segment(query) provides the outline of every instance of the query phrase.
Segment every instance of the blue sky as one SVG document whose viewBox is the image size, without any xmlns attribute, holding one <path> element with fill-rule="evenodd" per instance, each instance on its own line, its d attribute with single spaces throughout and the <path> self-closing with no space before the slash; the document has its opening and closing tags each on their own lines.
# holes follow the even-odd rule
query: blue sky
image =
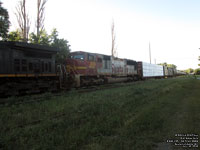
<svg viewBox="0 0 200 150">
<path fill-rule="evenodd" d="M 163 62 L 172 63 L 178 66 L 178 69 L 197 68 L 198 61 L 197 59 L 200 54 L 200 50 L 197 49 L 200 47 L 200 1 L 194 0 L 186 1 L 182 0 L 66 0 L 52 1 L 48 0 L 46 7 L 45 28 L 49 32 L 55 27 L 59 32 L 60 37 L 68 40 L 71 45 L 72 51 L 85 51 L 111 55 L 111 24 L 113 19 L 114 19 L 116 31 L 117 49 L 118 57 L 133 59 L 135 60 L 149 62 L 149 56 L 148 51 L 149 45 L 149 41 L 151 42 L 152 60 L 156 60 L 156 63 L 161 63 Z M 15 30 L 18 26 L 14 14 L 16 5 L 19 0 L 3 0 L 4 6 L 8 9 L 12 25 L 10 30 Z M 34 27 L 36 4 L 36 0 L 27 1 L 32 24 L 31 31 L 35 31 Z"/>
<path fill-rule="evenodd" d="M 197 21 L 197 19 L 200 19 L 200 9 L 199 11 L 200 1 L 198 0 L 123 0 L 110 0 L 112 1 L 107 1 L 110 5 L 114 4 L 117 7 L 121 9 L 138 12 L 141 13 L 151 14 L 153 16 L 162 18 L 164 17 L 169 18 L 173 20 L 192 21 Z M 106 1 L 104 1 L 105 2 L 106 4 Z"/>
</svg>

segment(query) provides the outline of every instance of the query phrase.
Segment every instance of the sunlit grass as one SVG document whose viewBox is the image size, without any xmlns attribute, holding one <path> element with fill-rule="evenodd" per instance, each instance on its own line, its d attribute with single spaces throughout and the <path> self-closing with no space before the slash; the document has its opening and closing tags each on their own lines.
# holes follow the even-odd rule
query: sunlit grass
<svg viewBox="0 0 200 150">
<path fill-rule="evenodd" d="M 49 100 L 27 104 L 14 105 L 0 108 L 0 147 L 7 149 L 95 149 L 128 149 L 149 150 L 153 148 L 157 143 L 165 141 L 168 137 L 173 137 L 175 133 L 182 132 L 182 133 L 193 132 L 200 135 L 200 95 L 199 91 L 200 87 L 200 81 L 188 76 L 188 78 L 177 78 L 145 81 L 145 82 L 130 83 L 130 86 L 126 86 L 112 89 L 101 90 L 93 92 L 80 94 L 74 90 L 57 97 L 52 96 Z M 33 96 L 26 96 L 25 99 L 29 99 Z"/>
</svg>

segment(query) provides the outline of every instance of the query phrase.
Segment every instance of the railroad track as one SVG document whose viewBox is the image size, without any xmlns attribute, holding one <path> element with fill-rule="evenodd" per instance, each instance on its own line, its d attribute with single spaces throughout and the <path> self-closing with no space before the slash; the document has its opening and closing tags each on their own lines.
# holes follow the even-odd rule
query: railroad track
<svg viewBox="0 0 200 150">
<path fill-rule="evenodd" d="M 29 97 L 21 96 L 23 97 L 18 97 L 16 98 L 17 100 L 12 101 L 14 100 L 9 101 L 8 99 L 0 99 L 0 106 L 8 106 L 8 107 L 13 105 L 17 105 L 26 104 L 37 102 L 46 101 L 50 99 L 52 97 L 56 96 L 60 96 L 63 94 L 59 93 L 55 93 L 57 94 L 49 95 L 44 95 L 32 97 L 31 98 Z M 30 100 L 27 100 L 28 99 Z"/>
<path fill-rule="evenodd" d="M 0 99 L 0 107 L 9 107 L 15 105 L 28 104 L 32 103 L 45 101 L 53 99 L 51 98 L 54 97 L 58 97 L 64 95 L 62 94 L 66 94 L 71 91 L 69 90 L 65 91 L 60 91 L 56 93 L 52 93 L 49 95 L 42 95 L 34 94 L 33 97 L 19 96 L 16 99 L 13 97 L 14 100 L 4 99 L 6 98 Z M 139 81 L 135 82 L 119 83 L 111 84 L 107 84 L 94 86 L 80 87 L 82 88 L 72 89 L 74 90 L 78 93 L 80 94 L 84 93 L 97 91 L 100 90 L 104 90 L 109 89 L 122 87 L 129 86 L 133 85 L 133 84 L 142 82 L 144 81 Z"/>
<path fill-rule="evenodd" d="M 16 127 L 9 128 L 9 127 L 4 130 L 9 131 L 21 128 L 23 129 L 24 128 L 37 125 L 43 122 L 48 120 L 52 120 L 61 119 L 63 117 L 67 116 L 67 113 L 59 113 L 61 114 L 56 114 L 48 117 L 44 119 L 32 120 L 34 121 L 28 122 L 20 125 L 14 126 Z"/>
</svg>

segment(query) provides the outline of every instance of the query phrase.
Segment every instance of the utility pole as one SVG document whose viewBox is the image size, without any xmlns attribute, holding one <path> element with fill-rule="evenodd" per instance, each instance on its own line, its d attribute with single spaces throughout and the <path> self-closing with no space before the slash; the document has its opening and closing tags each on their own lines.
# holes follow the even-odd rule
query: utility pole
<svg viewBox="0 0 200 150">
<path fill-rule="evenodd" d="M 149 43 L 149 53 L 150 63 L 151 65 L 151 52 L 150 41 Z"/>
<path fill-rule="evenodd" d="M 200 55 L 198 58 L 199 62 L 200 60 Z M 200 66 L 200 64 L 197 65 Z M 199 47 L 199 49 L 200 49 L 200 48 Z"/>
<path fill-rule="evenodd" d="M 112 58 L 114 58 L 116 54 L 116 41 L 115 28 L 114 19 L 112 22 L 111 29 L 112 43 L 111 52 Z"/>
</svg>

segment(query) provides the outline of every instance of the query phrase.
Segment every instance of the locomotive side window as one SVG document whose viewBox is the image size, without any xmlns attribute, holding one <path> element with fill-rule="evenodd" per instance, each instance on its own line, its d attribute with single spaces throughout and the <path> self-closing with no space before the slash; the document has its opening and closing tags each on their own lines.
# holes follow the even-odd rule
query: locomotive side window
<svg viewBox="0 0 200 150">
<path fill-rule="evenodd" d="M 100 57 L 99 59 L 98 57 L 97 62 L 102 63 L 102 59 Z"/>
<path fill-rule="evenodd" d="M 51 72 L 51 62 L 49 62 L 49 72 Z"/>
<path fill-rule="evenodd" d="M 39 73 L 40 71 L 40 62 L 38 60 L 34 62 L 34 73 Z"/>
<path fill-rule="evenodd" d="M 88 60 L 90 61 L 94 61 L 95 59 L 93 55 L 88 54 Z"/>
<path fill-rule="evenodd" d="M 105 69 L 108 69 L 108 60 L 105 60 Z"/>
<path fill-rule="evenodd" d="M 23 59 L 22 60 L 22 72 L 26 72 L 27 70 L 27 60 Z"/>
<path fill-rule="evenodd" d="M 47 73 L 48 69 L 48 65 L 49 64 L 45 63 L 45 70 Z"/>
<path fill-rule="evenodd" d="M 31 63 L 29 63 L 29 71 L 33 71 L 33 64 Z"/>
<path fill-rule="evenodd" d="M 109 56 L 104 55 L 103 60 L 104 58 L 104 69 L 109 69 L 109 64 L 111 57 Z"/>
<path fill-rule="evenodd" d="M 44 72 L 44 62 L 42 60 L 42 72 Z"/>
<path fill-rule="evenodd" d="M 20 72 L 20 59 L 14 59 L 14 71 L 16 72 Z"/>
<path fill-rule="evenodd" d="M 78 55 L 71 56 L 71 58 L 77 59 L 84 60 L 84 55 L 80 55 L 82 54 Z"/>
<path fill-rule="evenodd" d="M 135 65 L 136 63 L 136 62 L 131 60 L 127 60 L 127 65 Z"/>
<path fill-rule="evenodd" d="M 127 60 L 127 65 L 131 65 L 135 67 L 136 70 L 137 68 L 137 62 L 132 60 Z"/>
</svg>

